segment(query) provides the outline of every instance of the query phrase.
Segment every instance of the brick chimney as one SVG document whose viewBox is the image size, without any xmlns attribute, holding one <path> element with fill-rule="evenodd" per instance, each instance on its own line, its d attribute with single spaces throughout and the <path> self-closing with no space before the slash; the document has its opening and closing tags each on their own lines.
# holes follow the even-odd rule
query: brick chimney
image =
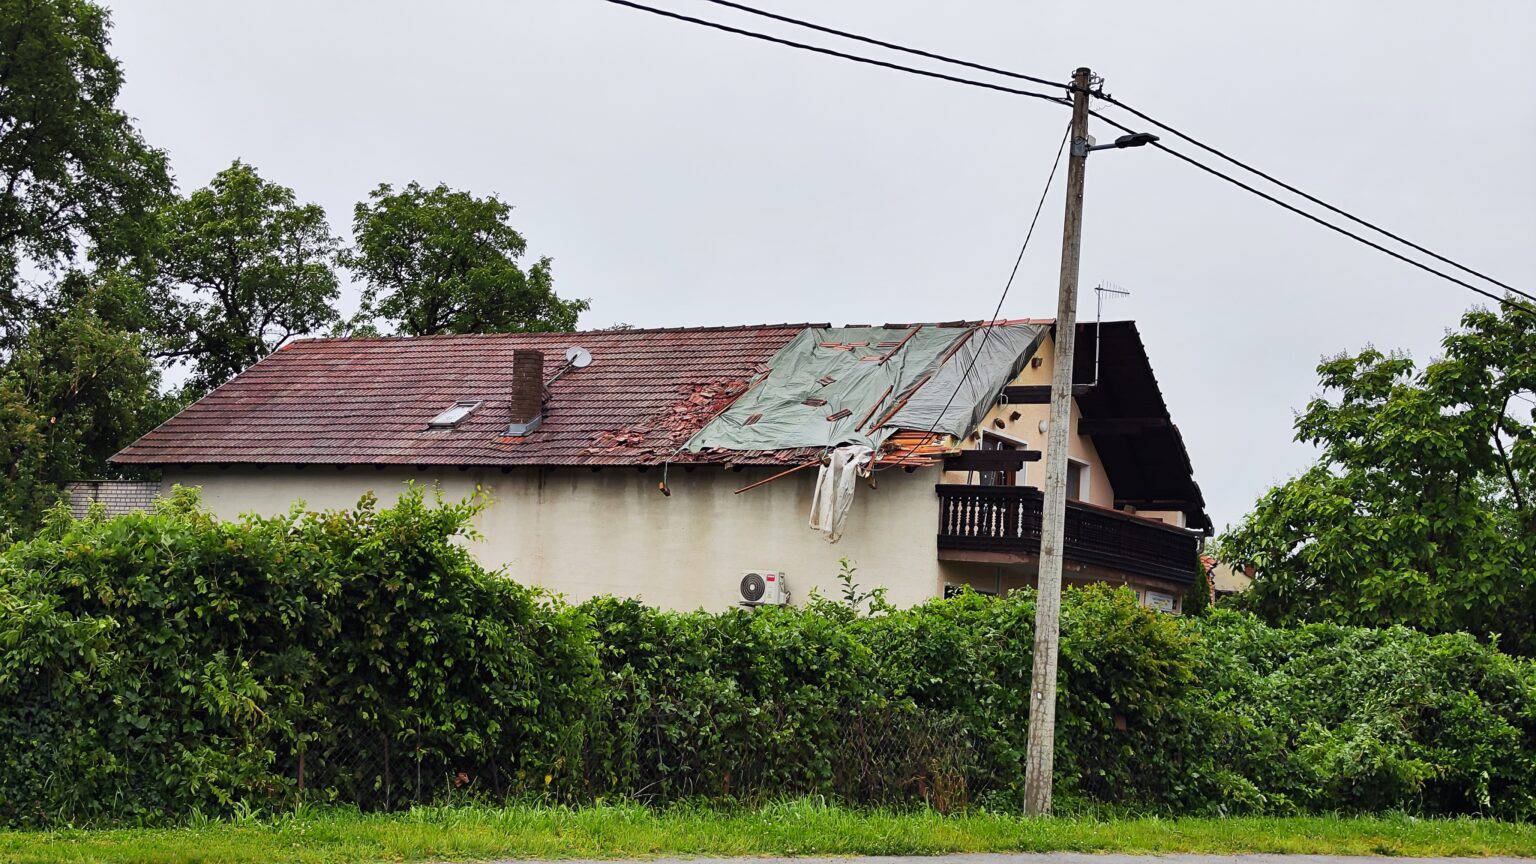
<svg viewBox="0 0 1536 864">
<path fill-rule="evenodd" d="M 507 432 L 508 436 L 522 436 L 531 433 L 543 420 L 544 383 L 543 378 L 543 355 L 541 351 L 532 349 L 516 349 L 513 353 L 513 371 L 511 392 L 509 396 L 509 426 Z"/>
</svg>

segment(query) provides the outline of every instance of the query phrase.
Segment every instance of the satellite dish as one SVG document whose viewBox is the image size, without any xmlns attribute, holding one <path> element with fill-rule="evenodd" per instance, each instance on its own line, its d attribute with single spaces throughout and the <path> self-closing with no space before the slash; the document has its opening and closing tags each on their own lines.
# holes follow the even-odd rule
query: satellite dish
<svg viewBox="0 0 1536 864">
<path fill-rule="evenodd" d="M 577 346 L 571 346 L 565 353 L 565 359 L 569 367 L 577 369 L 584 368 L 592 363 L 592 355 L 587 349 Z"/>
</svg>

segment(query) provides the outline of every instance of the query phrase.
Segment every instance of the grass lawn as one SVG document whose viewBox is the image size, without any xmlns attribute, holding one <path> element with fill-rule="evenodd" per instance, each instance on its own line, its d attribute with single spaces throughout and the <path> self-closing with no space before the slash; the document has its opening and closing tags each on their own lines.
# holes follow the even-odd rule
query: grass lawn
<svg viewBox="0 0 1536 864">
<path fill-rule="evenodd" d="M 1013 815 L 985 813 L 945 816 L 930 812 L 856 811 L 802 801 L 734 811 L 682 808 L 652 810 L 636 806 L 476 808 L 462 807 L 420 808 L 405 813 L 373 815 L 334 811 L 167 829 L 75 830 L 46 832 L 0 831 L 0 862 L 308 862 L 463 861 L 501 857 L 530 858 L 770 855 L 933 854 L 950 852 L 1073 851 L 1426 855 L 1536 855 L 1536 825 L 1477 820 L 1423 820 L 1406 817 L 1362 818 L 1099 819 L 1079 818 L 1032 820 Z"/>
</svg>

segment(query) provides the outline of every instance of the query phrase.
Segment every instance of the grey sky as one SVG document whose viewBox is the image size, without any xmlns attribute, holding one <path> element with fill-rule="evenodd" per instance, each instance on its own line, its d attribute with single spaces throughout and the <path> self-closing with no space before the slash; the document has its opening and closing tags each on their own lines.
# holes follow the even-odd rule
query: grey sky
<svg viewBox="0 0 1536 864">
<path fill-rule="evenodd" d="M 990 314 L 1068 118 L 1062 108 L 769 46 L 589 0 L 507 0 L 471 3 L 115 2 L 114 50 L 127 70 L 124 104 L 150 141 L 169 150 L 182 189 L 196 188 L 238 156 L 326 209 L 345 237 L 352 205 L 379 182 L 440 182 L 509 200 L 533 253 L 554 257 L 557 291 L 593 301 L 582 326 L 939 320 Z M 1051 78 L 1090 64 L 1119 98 L 1424 244 L 1525 288 L 1536 287 L 1536 2 L 1077 3 L 755 0 L 763 8 Z M 1081 314 L 1093 315 L 1092 284 L 1107 279 L 1135 292 L 1107 302 L 1107 317 L 1136 319 L 1218 527 L 1239 517 L 1263 489 L 1307 463 L 1309 450 L 1290 442 L 1292 412 L 1314 394 L 1318 357 L 1372 343 L 1426 357 L 1475 296 L 1308 223 L 1149 149 L 1094 155 L 1088 169 Z M 1053 315 L 1062 213 L 1056 188 L 1003 314 L 1012 317 Z M 648 2 L 790 36 L 789 29 L 694 0 Z"/>
</svg>

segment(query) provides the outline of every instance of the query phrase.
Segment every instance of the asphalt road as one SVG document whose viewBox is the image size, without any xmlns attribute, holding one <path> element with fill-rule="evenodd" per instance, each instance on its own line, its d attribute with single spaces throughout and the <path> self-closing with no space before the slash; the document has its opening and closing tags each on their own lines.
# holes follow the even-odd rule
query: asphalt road
<svg viewBox="0 0 1536 864">
<path fill-rule="evenodd" d="M 1441 857 L 1433 858 L 1265 854 L 1223 855 L 1182 854 L 1150 855 L 1069 853 L 1019 853 L 1015 854 L 962 854 L 935 856 L 887 856 L 760 858 L 664 858 L 639 861 L 562 861 L 549 864 L 1495 864 L 1501 862 L 1528 864 L 1536 859 L 1504 857 L 1464 858 Z M 532 861 L 503 861 L 496 864 L 540 864 Z"/>
<path fill-rule="evenodd" d="M 1497 864 L 1501 862 L 1528 864 L 1536 858 L 1376 858 L 1364 855 L 1118 855 L 1077 852 L 1042 852 L 1005 855 L 929 855 L 853 856 L 849 858 L 649 858 L 644 861 L 562 861 L 549 864 Z M 535 861 L 502 861 L 495 864 L 540 864 Z"/>
</svg>

